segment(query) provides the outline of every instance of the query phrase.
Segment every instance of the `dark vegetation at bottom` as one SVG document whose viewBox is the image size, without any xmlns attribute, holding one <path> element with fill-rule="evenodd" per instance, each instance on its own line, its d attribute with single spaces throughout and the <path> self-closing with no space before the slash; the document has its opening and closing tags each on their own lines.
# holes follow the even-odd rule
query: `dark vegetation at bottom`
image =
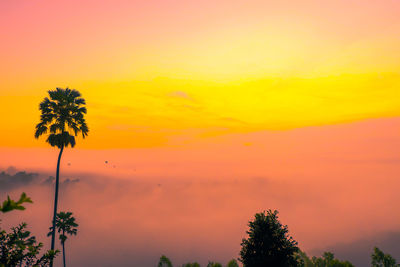
<svg viewBox="0 0 400 267">
<path fill-rule="evenodd" d="M 246 267 L 351 267 L 355 266 L 348 261 L 342 261 L 335 258 L 333 253 L 329 252 L 323 253 L 322 257 L 309 257 L 302 251 L 298 247 L 298 243 L 289 235 L 287 225 L 282 225 L 278 218 L 278 211 L 270 210 L 255 214 L 254 219 L 248 222 L 247 238 L 242 239 L 241 248 L 238 260 Z M 13 227 L 9 233 L 0 228 L 0 267 L 29 266 L 51 266 L 53 259 L 59 254 L 59 250 L 49 250 L 41 254 L 42 243 L 38 242 L 35 237 L 30 232 L 26 230 L 26 223 Z M 61 212 L 57 214 L 55 229 L 51 227 L 49 235 L 56 231 L 60 234 L 59 238 L 63 249 L 63 265 L 66 266 L 65 253 L 65 243 L 67 239 L 67 235 L 76 235 L 78 226 L 71 212 Z M 398 267 L 400 266 L 392 256 L 383 252 L 379 248 L 375 247 L 371 257 L 371 267 Z M 23 192 L 17 202 L 8 197 L 0 206 L 0 213 L 6 213 L 15 210 L 25 210 L 24 203 L 32 203 L 31 199 Z M 206 267 L 239 267 L 237 259 L 233 259 L 225 265 L 217 262 L 209 262 Z M 172 261 L 162 254 L 157 267 L 173 267 Z M 181 265 L 183 267 L 200 267 L 200 263 L 194 262 Z"/>
</svg>

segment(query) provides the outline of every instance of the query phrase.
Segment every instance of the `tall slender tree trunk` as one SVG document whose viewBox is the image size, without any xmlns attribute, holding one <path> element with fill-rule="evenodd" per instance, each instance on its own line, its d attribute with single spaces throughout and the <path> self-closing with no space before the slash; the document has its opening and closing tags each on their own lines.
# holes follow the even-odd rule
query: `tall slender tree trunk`
<svg viewBox="0 0 400 267">
<path fill-rule="evenodd" d="M 63 263 L 64 267 L 66 267 L 65 258 L 65 242 L 62 243 L 63 253 Z"/>
<path fill-rule="evenodd" d="M 54 209 L 53 218 L 52 233 L 51 246 L 51 250 L 54 250 L 55 241 L 56 223 L 57 209 L 58 201 L 59 181 L 59 173 L 61 157 L 63 152 L 64 146 L 62 145 L 60 149 L 60 150 L 57 163 L 56 180 L 55 185 L 55 192 Z M 50 267 L 54 266 L 53 265 L 53 258 L 50 263 Z"/>
</svg>

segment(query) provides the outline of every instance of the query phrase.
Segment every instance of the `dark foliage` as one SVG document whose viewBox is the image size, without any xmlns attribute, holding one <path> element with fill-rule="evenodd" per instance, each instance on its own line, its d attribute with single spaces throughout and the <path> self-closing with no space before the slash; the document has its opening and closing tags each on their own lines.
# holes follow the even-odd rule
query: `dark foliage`
<svg viewBox="0 0 400 267">
<path fill-rule="evenodd" d="M 182 265 L 182 267 L 200 267 L 200 264 L 196 262 L 192 263 L 187 263 Z"/>
<path fill-rule="evenodd" d="M 286 267 L 298 266 L 300 265 L 297 253 L 299 251 L 296 241 L 288 235 L 288 228 L 280 223 L 278 219 L 278 211 L 274 211 L 268 210 L 267 212 L 257 213 L 253 221 L 250 221 L 248 225 L 249 229 L 247 232 L 248 238 L 241 241 L 242 248 L 240 252 L 240 260 L 245 267 L 273 267 L 277 266 Z"/>
<path fill-rule="evenodd" d="M 373 254 L 371 256 L 371 260 L 372 267 L 396 267 L 400 266 L 400 264 L 397 264 L 395 259 L 389 254 L 386 254 L 378 248 L 376 247 L 375 246 Z"/>
<path fill-rule="evenodd" d="M 46 96 L 39 106 L 41 113 L 40 122 L 36 125 L 35 138 L 39 138 L 40 136 L 48 133 L 47 140 L 46 140 L 52 147 L 57 146 L 60 150 L 57 162 L 54 205 L 51 241 L 51 249 L 54 249 L 55 245 L 55 236 L 56 220 L 58 204 L 59 178 L 60 163 L 64 147 L 74 147 L 76 142 L 75 138 L 80 132 L 84 139 L 88 134 L 89 130 L 84 117 L 87 112 L 85 100 L 81 96 L 80 92 L 74 89 L 68 89 L 56 88 L 56 90 L 48 90 L 49 98 Z M 52 261 L 50 266 L 53 266 Z"/>
<path fill-rule="evenodd" d="M 215 262 L 209 262 L 207 265 L 207 267 L 222 267 L 222 264 Z"/>
<path fill-rule="evenodd" d="M 37 242 L 35 237 L 31 236 L 30 232 L 26 230 L 26 223 L 22 223 L 16 227 L 12 227 L 10 233 L 8 233 L 4 230 L 0 228 L 0 267 L 27 266 L 48 266 L 53 258 L 57 255 L 58 251 L 49 250 L 41 256 L 39 256 L 40 251 L 44 244 Z M 32 203 L 31 199 L 24 193 L 22 193 L 19 200 L 15 201 L 9 198 L 0 205 L 0 211 L 4 213 L 14 210 L 24 210 L 23 203 Z"/>
<path fill-rule="evenodd" d="M 65 243 L 67 239 L 67 235 L 76 235 L 77 233 L 77 229 L 78 225 L 75 221 L 75 219 L 72 215 L 72 212 L 59 212 L 56 217 L 56 231 L 60 234 L 59 237 L 62 247 L 63 251 L 63 263 L 64 267 L 66 266 L 66 262 L 65 255 L 66 254 Z M 50 227 L 48 235 L 50 237 L 53 233 L 53 227 Z"/>
<path fill-rule="evenodd" d="M 50 250 L 41 256 L 39 254 L 43 244 L 37 242 L 35 237 L 31 236 L 30 232 L 26 230 L 26 223 L 22 223 L 16 227 L 11 228 L 11 232 L 7 233 L 3 230 L 0 231 L 0 266 L 6 266 L 8 267 L 21 265 L 26 266 L 49 266 L 50 260 L 54 258 L 59 251 L 52 251 Z"/>
<path fill-rule="evenodd" d="M 36 125 L 35 138 L 39 138 L 41 135 L 49 133 L 46 141 L 52 146 L 57 146 L 58 148 L 70 146 L 75 147 L 75 138 L 80 132 L 83 138 L 85 138 L 89 131 L 88 127 L 86 124 L 84 116 L 87 112 L 85 105 L 85 100 L 81 96 L 80 92 L 76 90 L 67 88 L 66 89 L 56 88 L 57 89 L 48 91 L 49 97 L 47 97 L 40 103 L 39 108 L 41 112 L 40 122 Z"/>
<path fill-rule="evenodd" d="M 14 210 L 25 210 L 25 207 L 21 205 L 24 203 L 32 203 L 32 200 L 28 197 L 27 197 L 25 193 L 22 193 L 19 200 L 17 201 L 12 200 L 9 196 L 7 196 L 7 200 L 4 201 L 2 205 L 0 205 L 0 211 L 4 213 L 7 212 Z"/>
<path fill-rule="evenodd" d="M 307 267 L 354 267 L 354 265 L 348 261 L 342 261 L 338 259 L 335 258 L 333 253 L 329 252 L 324 252 L 322 256 L 323 257 L 316 257 L 314 256 L 310 259 L 304 252 L 300 252 L 299 254 L 303 262 L 302 266 Z"/>
<path fill-rule="evenodd" d="M 236 260 L 234 259 L 233 259 L 227 263 L 226 267 L 239 267 L 239 266 Z"/>
<path fill-rule="evenodd" d="M 173 267 L 173 266 L 169 258 L 164 255 L 163 254 L 160 258 L 158 265 L 158 267 Z"/>
</svg>

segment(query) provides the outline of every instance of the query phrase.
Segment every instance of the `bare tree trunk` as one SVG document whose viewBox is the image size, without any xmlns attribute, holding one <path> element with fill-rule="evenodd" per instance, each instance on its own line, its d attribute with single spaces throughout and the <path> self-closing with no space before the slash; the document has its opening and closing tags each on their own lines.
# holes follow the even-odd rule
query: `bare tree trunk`
<svg viewBox="0 0 400 267">
<path fill-rule="evenodd" d="M 64 267 L 66 267 L 65 258 L 65 242 L 62 243 L 63 251 L 63 263 Z"/>
<path fill-rule="evenodd" d="M 59 173 L 61 157 L 63 152 L 64 146 L 61 146 L 61 147 L 58 158 L 57 165 L 56 177 L 55 186 L 55 192 L 54 209 L 53 218 L 52 233 L 51 246 L 51 250 L 54 250 L 55 240 L 56 223 L 57 209 L 58 200 L 59 182 Z M 51 267 L 53 266 L 53 259 L 51 259 L 50 266 Z"/>
</svg>

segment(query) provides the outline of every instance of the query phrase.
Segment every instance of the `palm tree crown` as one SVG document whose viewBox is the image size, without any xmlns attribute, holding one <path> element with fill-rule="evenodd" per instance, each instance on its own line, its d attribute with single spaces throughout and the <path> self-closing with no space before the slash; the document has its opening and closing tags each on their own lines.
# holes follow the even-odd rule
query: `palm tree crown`
<svg viewBox="0 0 400 267">
<path fill-rule="evenodd" d="M 47 97 L 40 103 L 39 108 L 41 112 L 41 117 L 40 122 L 36 125 L 35 138 L 39 138 L 40 136 L 49 132 L 49 134 L 46 141 L 52 146 L 57 146 L 58 148 L 70 146 L 75 147 L 75 136 L 81 133 L 83 138 L 87 137 L 89 130 L 86 124 L 84 116 L 87 112 L 85 105 L 85 101 L 81 96 L 80 92 L 74 89 L 68 89 L 56 88 L 56 90 L 48 90 L 49 98 Z"/>
<path fill-rule="evenodd" d="M 51 228 L 50 226 L 50 231 L 47 236 L 54 236 L 55 231 L 54 230 L 54 225 L 60 235 L 59 238 L 61 242 L 63 251 L 63 266 L 66 267 L 65 252 L 65 243 L 67 239 L 67 235 L 76 235 L 77 233 L 77 229 L 78 225 L 75 221 L 75 219 L 72 215 L 72 212 L 60 212 L 59 214 L 58 212 L 56 217 L 55 222 Z"/>
<path fill-rule="evenodd" d="M 60 233 L 60 237 L 59 237 L 62 244 L 67 240 L 67 238 L 66 234 L 71 235 L 76 235 L 77 233 L 77 229 L 78 225 L 75 221 L 75 219 L 72 215 L 72 212 L 60 212 L 57 214 L 56 221 L 56 228 L 58 233 Z M 48 235 L 49 236 L 51 235 L 52 231 L 52 227 L 50 227 L 50 231 Z"/>
</svg>

